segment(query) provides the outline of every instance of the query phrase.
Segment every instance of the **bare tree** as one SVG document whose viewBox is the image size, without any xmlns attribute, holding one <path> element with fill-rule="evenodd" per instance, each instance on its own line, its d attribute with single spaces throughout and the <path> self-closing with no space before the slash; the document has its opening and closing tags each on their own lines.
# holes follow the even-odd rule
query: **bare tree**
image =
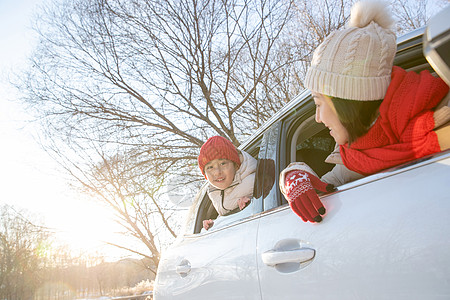
<svg viewBox="0 0 450 300">
<path fill-rule="evenodd" d="M 35 104 L 41 115 L 48 116 L 51 126 L 71 135 L 82 130 L 103 129 L 103 135 L 99 136 L 99 140 L 108 142 L 127 141 L 126 145 L 151 145 L 150 149 L 157 153 L 171 152 L 170 159 L 160 154 L 157 160 L 164 162 L 195 157 L 196 150 L 209 135 L 218 134 L 228 137 L 238 146 L 239 136 L 248 135 L 247 128 L 259 126 L 272 112 L 265 110 L 261 100 L 258 109 L 262 117 L 252 118 L 240 116 L 239 112 L 250 103 L 249 99 L 257 97 L 261 79 L 271 75 L 268 70 L 273 47 L 288 18 L 290 3 L 274 1 L 174 1 L 93 1 L 79 0 L 63 3 L 52 10 L 47 10 L 41 20 L 39 31 L 42 43 L 35 57 L 28 88 L 29 94 L 28 103 Z M 181 146 L 182 153 L 172 153 Z M 242 122 L 250 120 L 253 125 Z M 61 123 L 62 115 L 65 122 Z"/>
<path fill-rule="evenodd" d="M 175 223 L 167 206 L 157 202 L 164 179 L 174 173 L 193 182 L 201 178 L 194 164 L 200 145 L 211 135 L 223 135 L 239 145 L 241 139 L 259 126 L 287 101 L 290 96 L 275 89 L 265 87 L 274 73 L 291 62 L 275 60 L 277 43 L 286 23 L 290 20 L 292 3 L 288 1 L 191 1 L 160 1 L 79 0 L 56 2 L 44 9 L 36 25 L 41 41 L 32 58 L 32 66 L 23 78 L 21 89 L 26 94 L 24 99 L 42 123 L 45 132 L 42 142 L 84 188 L 94 193 L 117 212 L 121 223 L 151 251 L 148 257 L 159 258 L 159 248 L 154 225 L 148 224 L 149 216 L 158 215 L 156 223 L 161 224 L 171 236 L 175 236 Z"/>
<path fill-rule="evenodd" d="M 125 286 L 132 287 L 144 280 L 154 279 L 155 267 L 153 261 L 146 259 L 127 259 L 112 263 L 106 262 L 101 255 L 85 254 L 75 254 L 66 246 L 56 243 L 50 230 L 35 221 L 36 217 L 31 215 L 26 211 L 7 205 L 0 205 L 0 298 L 13 300 L 26 299 L 72 299 L 77 296 L 85 296 L 95 294 L 109 294 Z"/>
<path fill-rule="evenodd" d="M 442 8 L 446 5 L 448 5 L 448 0 L 434 0 L 430 1 L 426 0 L 406 1 L 402 0 L 393 0 L 392 3 L 393 11 L 396 18 L 396 27 L 398 34 L 402 34 L 407 32 L 421 27 L 426 25 L 430 17 L 436 13 Z"/>
<path fill-rule="evenodd" d="M 291 13 L 292 17 L 286 27 L 285 34 L 281 37 L 282 41 L 281 46 L 276 52 L 281 61 L 289 61 L 288 65 L 278 64 L 283 67 L 281 72 L 273 72 L 272 78 L 276 79 L 264 86 L 281 89 L 287 99 L 292 98 L 292 95 L 298 95 L 304 88 L 303 79 L 310 64 L 313 52 L 317 47 L 330 33 L 343 27 L 346 23 L 350 12 L 351 2 L 340 0 L 311 0 L 309 1 L 295 1 Z"/>
<path fill-rule="evenodd" d="M 50 234 L 47 229 L 39 225 L 32 223 L 31 218 L 24 213 L 8 205 L 0 206 L 0 299 L 30 299 L 41 282 L 40 279 L 41 272 L 46 258 L 42 255 L 49 243 L 48 239 Z"/>
<path fill-rule="evenodd" d="M 171 217 L 178 210 L 169 201 L 157 201 L 163 196 L 161 190 L 164 179 L 164 175 L 159 178 L 147 175 L 149 172 L 147 164 L 143 166 L 135 161 L 135 157 L 129 153 L 120 154 L 118 149 L 114 157 L 108 157 L 99 149 L 98 155 L 101 159 L 99 163 L 94 162 L 87 168 L 81 168 L 75 165 L 66 168 L 83 186 L 88 193 L 92 193 L 94 197 L 98 198 L 116 213 L 117 221 L 125 230 L 124 234 L 128 235 L 143 243 L 149 252 L 145 252 L 130 246 L 109 243 L 115 246 L 145 257 L 151 261 L 150 269 L 156 274 L 156 268 L 159 262 L 160 248 L 164 243 L 159 237 L 168 236 L 172 238 L 176 237 L 175 228 L 181 224 L 176 220 L 172 222 Z"/>
</svg>

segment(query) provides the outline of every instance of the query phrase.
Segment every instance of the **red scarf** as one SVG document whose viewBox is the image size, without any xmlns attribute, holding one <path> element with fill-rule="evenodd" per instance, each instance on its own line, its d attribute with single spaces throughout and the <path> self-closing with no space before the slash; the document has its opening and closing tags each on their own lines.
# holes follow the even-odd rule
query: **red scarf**
<svg viewBox="0 0 450 300">
<path fill-rule="evenodd" d="M 433 130 L 435 126 L 433 115 L 433 110 L 447 93 L 450 88 L 439 78 L 435 78 L 427 71 L 423 71 L 419 74 L 412 71 L 408 72 L 398 67 L 393 66 L 391 81 L 384 99 L 379 109 L 380 113 L 375 123 L 364 136 L 360 137 L 348 147 L 348 143 L 340 147 L 340 153 L 344 163 L 349 169 L 364 175 L 369 175 L 384 169 L 394 166 L 440 151 L 437 135 Z"/>
</svg>

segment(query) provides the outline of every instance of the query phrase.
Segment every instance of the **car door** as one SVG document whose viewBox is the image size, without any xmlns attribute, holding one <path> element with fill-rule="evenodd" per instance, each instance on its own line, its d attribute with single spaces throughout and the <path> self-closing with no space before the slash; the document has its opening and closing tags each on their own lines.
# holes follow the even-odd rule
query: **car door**
<svg viewBox="0 0 450 300">
<path fill-rule="evenodd" d="M 165 253 L 163 253 L 158 272 L 158 287 L 156 293 L 156 299 L 243 299 L 260 299 L 259 286 L 257 276 L 255 253 L 257 222 L 257 218 L 251 218 L 244 221 L 229 225 L 224 228 L 183 237 Z"/>
<path fill-rule="evenodd" d="M 422 167 L 350 188 L 321 198 L 329 211 L 321 224 L 303 223 L 286 205 L 267 213 L 261 218 L 258 236 L 258 263 L 263 299 L 450 299 L 450 238 L 448 230 L 450 226 L 449 187 L 450 157 L 439 163 L 432 163 Z M 430 180 L 430 175 L 442 175 Z"/>
<path fill-rule="evenodd" d="M 188 224 L 185 234 L 178 238 L 170 248 L 162 253 L 155 285 L 155 299 L 161 300 L 168 299 L 173 300 L 180 299 L 184 300 L 191 299 L 228 299 L 261 300 L 256 260 L 256 240 L 259 214 L 262 209 L 261 199 L 253 198 L 249 206 L 243 210 L 228 216 L 221 216 L 216 219 L 212 228 L 207 231 L 201 228 L 201 223 L 205 216 L 204 211 L 210 211 L 210 201 L 207 197 L 205 188 L 199 194 L 197 204 L 194 205 L 188 218 L 192 224 Z"/>
<path fill-rule="evenodd" d="M 283 199 L 276 182 L 264 200 L 264 212 L 261 216 L 257 241 L 258 272 L 261 283 L 262 300 L 290 299 L 450 299 L 450 237 L 448 230 L 450 226 L 450 187 L 449 183 L 450 165 L 450 152 L 442 154 L 398 169 L 373 175 L 339 187 L 337 192 L 320 197 L 328 210 L 323 221 L 317 224 L 305 223 L 292 211 Z M 272 159 L 282 166 L 288 165 L 290 135 L 282 133 L 272 140 L 274 144 L 267 153 L 266 159 Z"/>
</svg>

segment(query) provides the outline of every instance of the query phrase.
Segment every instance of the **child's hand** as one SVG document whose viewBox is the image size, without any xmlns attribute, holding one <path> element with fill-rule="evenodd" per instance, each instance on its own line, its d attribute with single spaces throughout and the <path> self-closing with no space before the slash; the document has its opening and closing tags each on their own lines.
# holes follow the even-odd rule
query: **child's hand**
<svg viewBox="0 0 450 300">
<path fill-rule="evenodd" d="M 244 209 L 250 202 L 250 198 L 248 197 L 241 197 L 238 201 L 238 205 L 240 210 Z"/>
<path fill-rule="evenodd" d="M 213 226 L 214 225 L 214 221 L 211 219 L 207 220 L 203 220 L 203 227 L 206 231 L 207 230 Z"/>
</svg>

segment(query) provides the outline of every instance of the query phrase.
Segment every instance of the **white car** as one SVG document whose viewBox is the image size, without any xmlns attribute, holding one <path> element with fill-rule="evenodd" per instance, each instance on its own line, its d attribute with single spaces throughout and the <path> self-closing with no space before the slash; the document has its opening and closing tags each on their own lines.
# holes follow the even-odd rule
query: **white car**
<svg viewBox="0 0 450 300">
<path fill-rule="evenodd" d="M 304 223 L 290 208 L 278 189 L 278 173 L 292 161 L 305 161 L 320 175 L 333 166 L 323 163 L 324 157 L 333 149 L 334 141 L 324 126 L 314 121 L 314 105 L 309 92 L 305 91 L 273 117 L 241 147 L 258 159 L 255 193 L 250 205 L 242 211 L 218 218 L 210 231 L 202 230 L 202 220 L 217 217 L 204 188 L 198 194 L 191 209 L 185 231 L 162 256 L 155 283 L 154 296 L 155 300 L 222 299 L 265 300 L 300 299 L 450 299 L 450 151 L 441 152 L 364 178 L 338 187 L 337 191 L 321 197 L 328 211 L 320 224 Z M 441 53 L 444 57 L 435 56 L 448 64 L 450 33 L 422 28 L 398 39 L 398 52 L 394 63 L 406 69 L 432 69 L 423 55 L 422 41 L 425 31 L 425 53 Z M 445 21 L 436 24 L 449 26 L 450 5 L 444 13 Z"/>
</svg>

